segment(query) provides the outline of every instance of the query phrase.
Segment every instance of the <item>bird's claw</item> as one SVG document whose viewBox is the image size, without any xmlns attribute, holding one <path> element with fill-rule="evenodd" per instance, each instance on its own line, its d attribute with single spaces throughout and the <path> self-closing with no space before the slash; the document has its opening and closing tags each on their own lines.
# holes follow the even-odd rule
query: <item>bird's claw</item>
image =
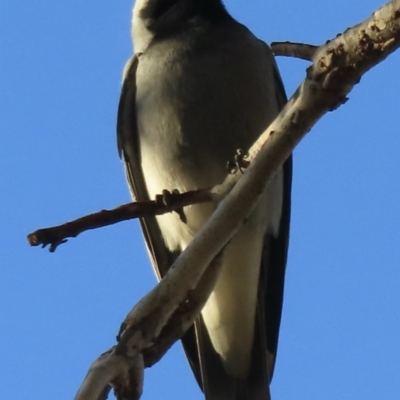
<svg viewBox="0 0 400 400">
<path fill-rule="evenodd" d="M 238 170 L 243 174 L 245 169 L 251 164 L 248 160 L 248 154 L 244 153 L 242 149 L 237 149 L 233 162 L 232 160 L 227 163 L 227 170 L 228 168 L 230 174 L 235 174 Z"/>
<path fill-rule="evenodd" d="M 173 201 L 174 197 L 175 197 L 180 194 L 179 190 L 175 189 L 173 189 L 171 193 L 170 191 L 165 189 L 166 190 L 163 190 L 161 195 L 157 195 L 156 198 L 156 202 L 170 209 L 172 201 Z M 173 210 L 179 215 L 181 221 L 184 223 L 187 223 L 187 218 L 184 212 L 183 208 Z"/>
</svg>

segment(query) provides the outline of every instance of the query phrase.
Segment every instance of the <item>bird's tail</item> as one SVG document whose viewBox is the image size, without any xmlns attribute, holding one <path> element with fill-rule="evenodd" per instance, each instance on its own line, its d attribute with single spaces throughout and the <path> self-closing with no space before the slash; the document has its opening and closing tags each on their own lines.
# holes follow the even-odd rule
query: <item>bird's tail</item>
<svg viewBox="0 0 400 400">
<path fill-rule="evenodd" d="M 213 347 L 204 323 L 200 316 L 196 322 L 195 325 L 200 364 L 202 387 L 206 400 L 270 400 L 269 379 L 267 360 L 267 356 L 266 335 L 263 328 L 266 324 L 260 323 L 260 314 L 256 319 L 255 333 L 251 361 L 251 365 L 249 375 L 244 379 L 237 379 L 227 374 L 219 356 L 215 351 Z"/>
</svg>

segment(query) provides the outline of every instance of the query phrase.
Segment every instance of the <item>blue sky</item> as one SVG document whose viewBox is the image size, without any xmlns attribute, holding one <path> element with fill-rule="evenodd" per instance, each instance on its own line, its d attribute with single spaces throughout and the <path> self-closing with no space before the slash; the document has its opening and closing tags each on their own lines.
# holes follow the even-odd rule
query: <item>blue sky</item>
<svg viewBox="0 0 400 400">
<path fill-rule="evenodd" d="M 137 222 L 128 222 L 84 234 L 62 246 L 54 253 L 27 246 L 26 234 L 40 227 L 55 225 L 103 208 L 111 208 L 129 200 L 122 166 L 116 154 L 115 124 L 122 69 L 132 50 L 130 36 L 131 1 L 77 1 L 61 2 L 39 0 L 32 2 L 3 2 L 0 6 L 0 214 L 0 322 L 0 394 L 7 399 L 72 399 L 92 360 L 113 344 L 120 323 L 132 305 L 155 284 Z M 400 167 L 399 72 L 400 56 L 398 52 L 366 75 L 351 94 L 346 105 L 324 117 L 295 151 L 292 225 L 284 309 L 278 358 L 272 390 L 274 400 L 398 399 L 400 346 L 400 250 L 399 241 Z M 296 1 L 225 0 L 231 13 L 265 41 L 291 40 L 318 44 L 365 18 L 383 3 L 379 0 Z M 178 343 L 161 362 L 146 372 L 144 399 L 203 399 Z M 307 63 L 292 59 L 278 59 L 288 93 L 292 93 L 304 76 Z"/>
</svg>

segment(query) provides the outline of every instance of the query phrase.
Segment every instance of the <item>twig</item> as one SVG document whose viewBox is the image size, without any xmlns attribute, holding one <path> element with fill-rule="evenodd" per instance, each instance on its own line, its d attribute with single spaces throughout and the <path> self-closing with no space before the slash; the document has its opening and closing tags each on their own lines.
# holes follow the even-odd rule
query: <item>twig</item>
<svg viewBox="0 0 400 400">
<path fill-rule="evenodd" d="M 54 252 L 59 245 L 66 242 L 68 238 L 76 237 L 81 233 L 88 230 L 95 229 L 132 219 L 152 215 L 160 215 L 181 209 L 187 205 L 198 204 L 215 200 L 215 196 L 210 189 L 202 189 L 179 194 L 175 194 L 168 199 L 168 205 L 159 200 L 136 202 L 125 204 L 111 210 L 103 210 L 54 227 L 46 228 L 37 230 L 27 236 L 30 246 L 42 246 L 42 248 L 50 244 L 49 251 Z"/>
<path fill-rule="evenodd" d="M 275 56 L 282 56 L 299 58 L 304 60 L 311 61 L 316 51 L 320 47 L 314 45 L 298 43 L 286 41 L 287 42 L 272 42 L 270 46 Z"/>
</svg>

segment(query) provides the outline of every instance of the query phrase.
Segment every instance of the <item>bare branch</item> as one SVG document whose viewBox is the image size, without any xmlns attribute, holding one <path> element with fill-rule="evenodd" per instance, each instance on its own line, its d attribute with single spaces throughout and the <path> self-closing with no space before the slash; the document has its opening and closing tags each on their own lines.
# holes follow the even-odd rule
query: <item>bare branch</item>
<svg viewBox="0 0 400 400">
<path fill-rule="evenodd" d="M 113 386 L 116 395 L 119 400 L 136 400 L 140 398 L 143 388 L 143 382 L 144 370 L 143 357 L 140 355 L 130 358 L 118 352 L 117 346 L 113 346 L 93 362 L 74 400 L 86 400 L 90 399 L 97 400 L 106 400 L 110 391 Z"/>
<path fill-rule="evenodd" d="M 315 80 L 323 79 L 323 89 L 330 90 L 340 82 L 343 87 L 343 91 L 348 91 L 351 89 L 346 89 L 346 82 L 351 86 L 359 82 L 362 75 L 375 65 L 382 61 L 400 46 L 400 0 L 393 0 L 372 14 L 370 18 L 350 29 L 347 29 L 345 32 L 318 49 L 313 58 L 313 64 L 311 72 Z"/>
<path fill-rule="evenodd" d="M 147 201 L 128 203 L 111 210 L 104 210 L 91 214 L 85 216 L 58 226 L 36 230 L 36 231 L 27 235 L 28 241 L 31 246 L 40 246 L 45 247 L 50 244 L 49 251 L 54 252 L 59 245 L 66 242 L 68 238 L 76 237 L 81 233 L 88 230 L 100 228 L 124 221 L 141 217 L 152 215 L 160 215 L 174 211 L 177 211 L 188 205 L 197 204 L 216 200 L 212 192 L 207 189 L 202 189 L 179 194 L 175 193 L 168 197 L 168 202 L 163 202 L 163 195 L 153 201 Z"/>
<path fill-rule="evenodd" d="M 162 357 L 176 341 L 180 339 L 190 326 L 191 326 L 205 304 L 214 286 L 220 270 L 220 253 L 206 269 L 197 286 L 194 290 L 189 291 L 187 298 L 173 314 L 161 331 L 158 337 L 149 348 L 145 349 L 143 353 L 145 367 L 150 367 L 160 360 Z"/>
<path fill-rule="evenodd" d="M 283 56 L 299 58 L 304 60 L 311 61 L 316 51 L 320 47 L 313 45 L 308 44 L 296 43 L 287 41 L 285 42 L 275 42 L 271 43 L 271 49 L 275 56 Z"/>
</svg>

